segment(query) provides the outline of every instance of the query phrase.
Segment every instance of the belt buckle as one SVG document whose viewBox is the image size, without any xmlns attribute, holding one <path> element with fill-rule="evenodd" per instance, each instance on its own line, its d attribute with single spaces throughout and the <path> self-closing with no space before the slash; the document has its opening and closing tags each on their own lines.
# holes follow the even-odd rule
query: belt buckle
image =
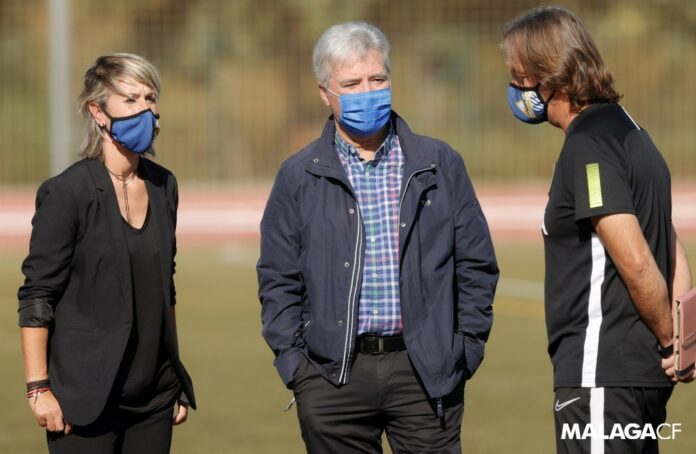
<svg viewBox="0 0 696 454">
<path fill-rule="evenodd" d="M 384 353 L 384 341 L 383 337 L 379 337 L 378 340 L 378 352 L 376 352 L 380 354 Z"/>
</svg>

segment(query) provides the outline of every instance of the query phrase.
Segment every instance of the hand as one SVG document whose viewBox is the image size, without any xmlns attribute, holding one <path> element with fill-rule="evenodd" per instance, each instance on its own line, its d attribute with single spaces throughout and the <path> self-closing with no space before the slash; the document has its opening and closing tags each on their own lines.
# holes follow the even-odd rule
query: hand
<svg viewBox="0 0 696 454">
<path fill-rule="evenodd" d="M 675 362 L 675 355 L 673 354 L 668 357 L 661 359 L 661 365 L 665 373 L 670 379 L 671 381 L 677 383 L 678 379 L 676 375 Z"/>
<path fill-rule="evenodd" d="M 188 412 L 188 406 L 180 401 L 178 403 L 178 408 L 177 413 L 173 420 L 173 425 L 179 425 L 183 423 L 187 420 Z"/>
<path fill-rule="evenodd" d="M 661 360 L 661 365 L 666 374 L 672 382 L 678 382 L 689 383 L 696 380 L 696 370 L 695 368 L 691 375 L 686 377 L 682 378 L 677 377 L 675 363 L 675 354 Z"/>
<path fill-rule="evenodd" d="M 49 390 L 40 394 L 35 398 L 28 399 L 31 410 L 39 425 L 52 432 L 64 432 L 67 436 L 72 432 L 73 426 L 69 422 L 64 419 L 62 411 L 56 398 L 52 391 Z"/>
</svg>

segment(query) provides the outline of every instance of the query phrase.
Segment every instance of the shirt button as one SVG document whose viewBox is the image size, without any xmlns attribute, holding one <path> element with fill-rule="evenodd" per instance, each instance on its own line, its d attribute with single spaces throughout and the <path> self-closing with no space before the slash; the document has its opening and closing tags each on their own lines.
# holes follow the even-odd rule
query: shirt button
<svg viewBox="0 0 696 454">
<path fill-rule="evenodd" d="M 375 237 L 371 237 L 370 240 L 370 241 L 374 243 L 376 240 L 376 238 Z"/>
<path fill-rule="evenodd" d="M 379 312 L 378 309 L 374 309 L 373 311 L 373 315 L 378 315 Z"/>
<path fill-rule="evenodd" d="M 353 215 L 355 212 L 356 211 L 352 208 L 350 209 L 349 210 L 349 214 Z"/>
<path fill-rule="evenodd" d="M 350 263 L 349 262 L 345 262 L 344 265 L 345 268 L 349 268 L 350 267 Z"/>
<path fill-rule="evenodd" d="M 372 276 L 373 278 L 377 278 L 378 277 L 378 273 L 373 273 Z"/>
</svg>

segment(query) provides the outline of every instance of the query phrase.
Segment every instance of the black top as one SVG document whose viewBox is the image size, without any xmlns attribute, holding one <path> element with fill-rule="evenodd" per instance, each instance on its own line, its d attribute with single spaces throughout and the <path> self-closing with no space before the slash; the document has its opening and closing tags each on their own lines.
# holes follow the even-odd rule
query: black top
<svg viewBox="0 0 696 454">
<path fill-rule="evenodd" d="M 579 114 L 569 125 L 564 145 L 554 170 L 543 226 L 546 265 L 545 304 L 550 353 L 554 367 L 554 387 L 665 387 L 672 386 L 660 366 L 657 340 L 641 319 L 615 266 L 594 230 L 591 221 L 594 216 L 619 213 L 630 213 L 636 216 L 659 269 L 665 278 L 669 277 L 671 266 L 671 186 L 669 170 L 660 153 L 649 137 L 621 106 L 614 104 L 596 104 Z"/>
<path fill-rule="evenodd" d="M 179 384 L 164 347 L 163 311 L 165 306 L 156 230 L 150 224 L 150 210 L 148 206 L 145 222 L 139 230 L 122 220 L 131 260 L 133 291 L 133 322 L 131 334 L 124 357 L 120 374 L 122 385 L 120 405 L 122 409 L 137 412 L 157 411 L 173 403 L 180 391 Z"/>
</svg>

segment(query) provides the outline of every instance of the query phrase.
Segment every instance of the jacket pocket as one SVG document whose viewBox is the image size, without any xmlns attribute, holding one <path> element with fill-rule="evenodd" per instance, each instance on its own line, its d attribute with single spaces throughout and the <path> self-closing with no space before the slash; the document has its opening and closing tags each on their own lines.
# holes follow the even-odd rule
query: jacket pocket
<svg viewBox="0 0 696 454">
<path fill-rule="evenodd" d="M 294 377 L 292 380 L 292 385 L 291 390 L 296 391 L 303 380 L 305 372 L 308 366 L 309 362 L 307 358 L 303 355 Z"/>
<path fill-rule="evenodd" d="M 464 368 L 465 370 L 467 366 L 466 355 L 466 336 L 461 332 L 457 330 L 453 334 L 452 357 L 455 362 L 455 368 L 459 369 Z"/>
</svg>

